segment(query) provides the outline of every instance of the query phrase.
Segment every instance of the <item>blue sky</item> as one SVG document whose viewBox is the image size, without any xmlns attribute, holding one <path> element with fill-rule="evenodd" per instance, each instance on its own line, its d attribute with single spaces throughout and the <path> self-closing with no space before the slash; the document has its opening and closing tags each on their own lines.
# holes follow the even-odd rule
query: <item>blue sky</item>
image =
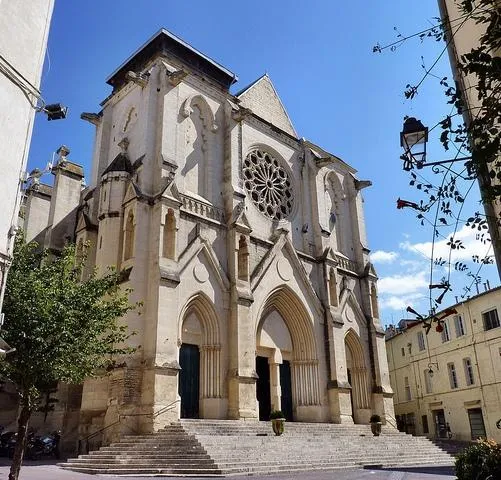
<svg viewBox="0 0 501 480">
<path fill-rule="evenodd" d="M 61 144 L 69 145 L 73 162 L 84 164 L 88 177 L 95 128 L 79 119 L 81 111 L 99 111 L 99 104 L 111 91 L 105 80 L 124 60 L 163 26 L 240 76 L 234 93 L 266 72 L 271 77 L 299 135 L 320 145 L 356 168 L 360 179 L 370 179 L 374 185 L 364 191 L 366 221 L 369 243 L 378 275 L 381 316 L 384 323 L 395 323 L 405 316 L 405 307 L 412 304 L 420 313 L 428 310 L 429 264 L 431 229 L 420 226 L 412 211 L 396 210 L 396 199 L 420 200 L 417 192 L 408 186 L 409 176 L 401 170 L 399 137 L 404 115 L 416 116 L 429 126 L 434 125 L 447 110 L 436 79 L 427 79 L 416 100 L 405 100 L 403 92 L 407 83 L 415 83 L 423 75 L 421 56 L 429 67 L 444 46 L 431 40 L 421 43 L 418 39 L 410 40 L 393 52 L 372 53 L 372 46 L 378 42 L 382 45 L 395 41 L 397 34 L 408 35 L 427 28 L 436 23 L 438 9 L 436 0 L 418 2 L 390 0 L 384 2 L 313 0 L 307 3 L 291 0 L 228 2 L 152 0 L 136 1 L 56 0 L 42 82 L 42 94 L 47 103 L 61 102 L 70 107 L 69 116 L 65 121 L 48 122 L 42 114 L 37 115 L 29 158 L 29 168 L 43 167 Z M 471 280 L 463 274 L 452 277 L 455 290 L 447 295 L 444 304 L 451 304 Z M 432 160 L 450 158 L 432 137 L 428 155 Z M 481 271 L 482 278 L 489 278 L 492 287 L 499 283 L 494 266 L 486 266 Z M 446 54 L 433 72 L 439 77 L 450 76 L 447 58 Z M 479 210 L 478 191 L 474 187 L 465 213 Z M 466 253 L 469 257 L 482 247 L 474 240 Z M 469 244 L 472 231 L 464 231 L 464 241 Z M 434 279 L 436 284 L 444 273 L 437 268 Z M 431 173 L 420 171 L 431 179 Z"/>
</svg>

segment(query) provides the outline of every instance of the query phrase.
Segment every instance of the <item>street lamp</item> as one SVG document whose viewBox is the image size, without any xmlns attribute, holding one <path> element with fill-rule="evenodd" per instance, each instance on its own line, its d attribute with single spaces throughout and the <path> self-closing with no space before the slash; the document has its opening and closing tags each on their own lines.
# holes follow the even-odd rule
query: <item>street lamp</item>
<svg viewBox="0 0 501 480">
<path fill-rule="evenodd" d="M 67 115 L 68 107 L 65 106 L 59 103 L 55 104 L 45 105 L 42 109 L 43 112 L 46 113 L 48 121 L 56 120 L 61 119 L 65 119 Z"/>
<path fill-rule="evenodd" d="M 404 153 L 401 157 L 404 163 L 402 168 L 406 171 L 409 171 L 413 169 L 415 164 L 418 169 L 422 168 L 426 158 L 426 146 L 428 139 L 428 128 L 423 125 L 422 122 L 414 117 L 407 117 L 404 122 L 403 129 L 400 135 L 400 142 L 401 146 L 404 150 Z"/>
<path fill-rule="evenodd" d="M 439 370 L 439 367 L 437 362 L 432 362 L 428 364 L 428 375 L 432 378 L 434 376 L 434 372 L 432 367 L 435 366 L 437 371 Z"/>
<path fill-rule="evenodd" d="M 400 132 L 400 143 L 405 152 L 400 157 L 403 161 L 403 171 L 410 171 L 415 167 L 421 169 L 426 166 L 434 166 L 461 161 L 466 161 L 471 160 L 471 156 L 432 162 L 426 162 L 426 147 L 428 139 L 428 127 L 423 126 L 422 122 L 414 117 L 407 117 L 404 122 L 402 132 Z"/>
</svg>

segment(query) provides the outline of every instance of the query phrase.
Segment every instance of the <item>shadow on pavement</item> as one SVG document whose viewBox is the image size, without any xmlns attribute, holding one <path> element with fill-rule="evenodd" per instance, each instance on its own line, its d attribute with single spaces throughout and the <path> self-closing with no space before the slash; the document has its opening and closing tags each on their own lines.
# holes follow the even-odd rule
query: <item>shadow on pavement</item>
<svg viewBox="0 0 501 480">
<path fill-rule="evenodd" d="M 49 459 L 33 460 L 23 459 L 23 466 L 28 466 L 49 465 L 56 465 L 57 463 L 64 462 L 65 459 L 58 460 L 53 458 L 47 458 Z M 0 466 L 5 467 L 11 467 L 12 460 L 8 458 L 4 457 L 4 458 L 0 457 Z"/>
<path fill-rule="evenodd" d="M 377 470 L 386 471 L 396 471 L 410 473 L 420 473 L 434 475 L 455 476 L 455 470 L 453 466 L 423 466 L 421 467 L 395 467 L 381 468 L 377 468 Z M 370 469 L 375 470 L 375 467 Z"/>
</svg>

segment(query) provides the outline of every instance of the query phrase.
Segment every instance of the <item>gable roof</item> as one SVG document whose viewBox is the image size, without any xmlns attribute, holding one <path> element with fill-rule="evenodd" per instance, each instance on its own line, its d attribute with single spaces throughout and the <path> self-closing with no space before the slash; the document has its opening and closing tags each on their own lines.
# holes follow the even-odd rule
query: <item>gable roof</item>
<svg viewBox="0 0 501 480">
<path fill-rule="evenodd" d="M 106 82 L 114 87 L 114 91 L 122 86 L 126 81 L 126 75 L 128 71 L 139 71 L 146 65 L 148 61 L 157 55 L 160 54 L 177 58 L 190 68 L 206 75 L 224 87 L 228 88 L 238 80 L 237 76 L 227 69 L 167 30 L 163 28 L 157 32 L 144 44 L 137 50 L 108 77 Z"/>
<path fill-rule="evenodd" d="M 110 164 L 104 171 L 102 175 L 103 176 L 108 173 L 113 172 L 126 172 L 132 174 L 133 169 L 131 164 L 127 156 L 123 153 L 119 153 Z"/>
<path fill-rule="evenodd" d="M 241 102 L 241 106 L 251 109 L 253 113 L 291 135 L 297 138 L 297 134 L 284 106 L 269 76 L 266 73 L 235 95 Z"/>
</svg>

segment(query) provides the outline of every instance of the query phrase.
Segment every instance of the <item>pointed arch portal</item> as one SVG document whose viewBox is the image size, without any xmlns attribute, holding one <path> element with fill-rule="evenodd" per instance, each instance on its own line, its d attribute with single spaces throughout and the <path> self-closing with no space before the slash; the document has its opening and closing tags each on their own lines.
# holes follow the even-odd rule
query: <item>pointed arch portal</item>
<svg viewBox="0 0 501 480">
<path fill-rule="evenodd" d="M 359 337 L 351 328 L 345 336 L 346 356 L 346 361 L 348 376 L 348 381 L 351 386 L 351 400 L 353 417 L 354 423 L 365 423 L 364 412 L 370 409 L 370 400 L 368 378 L 363 348 Z"/>
<path fill-rule="evenodd" d="M 257 395 L 260 405 L 260 417 L 264 419 L 270 409 L 281 409 L 291 421 L 297 415 L 297 411 L 301 408 L 320 404 L 318 369 L 318 358 L 312 322 L 308 313 L 302 302 L 289 287 L 280 287 L 270 294 L 263 307 L 260 317 L 256 334 L 257 351 L 256 370 L 260 378 L 257 385 Z"/>
<path fill-rule="evenodd" d="M 181 418 L 196 418 L 205 416 L 204 403 L 207 399 L 221 398 L 221 359 L 220 330 L 214 307 L 210 299 L 204 293 L 198 293 L 188 302 L 180 323 L 181 332 L 179 336 L 181 343 L 179 354 L 180 370 L 178 391 L 181 398 Z"/>
</svg>

